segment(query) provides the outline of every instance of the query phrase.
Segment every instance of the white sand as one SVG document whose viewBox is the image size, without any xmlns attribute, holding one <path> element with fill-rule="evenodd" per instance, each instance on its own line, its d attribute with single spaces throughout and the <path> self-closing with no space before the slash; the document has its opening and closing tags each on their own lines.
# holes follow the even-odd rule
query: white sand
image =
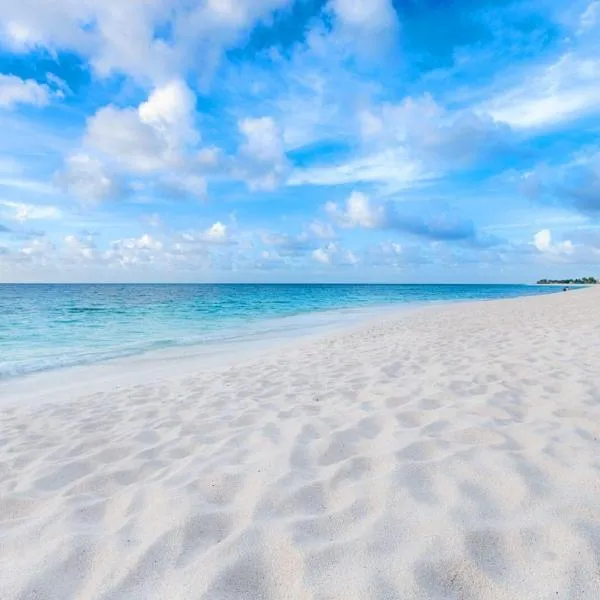
<svg viewBox="0 0 600 600">
<path fill-rule="evenodd" d="M 0 409 L 0 598 L 47 599 L 339 599 L 600 599 L 600 288 L 555 295 L 422 309 L 390 322 L 273 352 L 229 367 L 158 374 L 152 383 L 120 386 L 104 382 L 104 391 L 83 398 L 86 369 L 77 371 L 83 380 L 69 386 L 68 398 L 31 406 L 7 405 Z"/>
</svg>

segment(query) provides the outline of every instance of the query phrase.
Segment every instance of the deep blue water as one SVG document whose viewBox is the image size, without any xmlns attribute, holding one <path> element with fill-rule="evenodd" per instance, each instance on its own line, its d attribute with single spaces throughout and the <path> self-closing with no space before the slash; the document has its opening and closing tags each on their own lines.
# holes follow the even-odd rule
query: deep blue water
<svg viewBox="0 0 600 600">
<path fill-rule="evenodd" d="M 27 285 L 0 284 L 0 379 L 57 367 L 96 362 L 121 356 L 135 355 L 152 350 L 178 346 L 202 345 L 243 340 L 258 336 L 269 337 L 339 322 L 348 316 L 375 312 L 385 306 L 438 301 L 479 300 L 551 293 L 558 288 L 518 285 L 317 285 L 310 284 L 252 285 L 229 284 L 141 285 L 135 284 Z"/>
</svg>

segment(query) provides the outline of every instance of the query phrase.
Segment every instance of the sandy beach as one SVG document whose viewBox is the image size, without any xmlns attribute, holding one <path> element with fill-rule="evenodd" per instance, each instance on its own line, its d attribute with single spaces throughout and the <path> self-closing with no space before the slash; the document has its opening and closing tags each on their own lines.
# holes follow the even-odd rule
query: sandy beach
<svg viewBox="0 0 600 600">
<path fill-rule="evenodd" d="M 600 289 L 587 288 L 553 295 L 422 308 L 338 334 L 224 361 L 211 367 L 190 361 L 93 383 L 91 366 L 52 376 L 64 385 L 46 391 L 43 378 L 31 378 L 36 402 L 6 395 L 0 408 L 0 596 L 3 600 L 170 599 L 230 600 L 235 599 L 457 599 L 600 599 Z"/>
</svg>

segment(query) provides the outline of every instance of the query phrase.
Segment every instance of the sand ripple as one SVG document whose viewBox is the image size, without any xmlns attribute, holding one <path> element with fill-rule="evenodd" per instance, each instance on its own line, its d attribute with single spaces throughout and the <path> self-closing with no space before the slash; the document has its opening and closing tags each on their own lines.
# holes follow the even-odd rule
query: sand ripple
<svg viewBox="0 0 600 600">
<path fill-rule="evenodd" d="M 306 599 L 600 599 L 600 313 L 596 289 L 568 294 L 422 310 L 399 320 L 304 345 L 210 373 L 123 388 L 34 407 L 7 407 L 0 414 L 0 598 L 5 599 Z"/>
</svg>

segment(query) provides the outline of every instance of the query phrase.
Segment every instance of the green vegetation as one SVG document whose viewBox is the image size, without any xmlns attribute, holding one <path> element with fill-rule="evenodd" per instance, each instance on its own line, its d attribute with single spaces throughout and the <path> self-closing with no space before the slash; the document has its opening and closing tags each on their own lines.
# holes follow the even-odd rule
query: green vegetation
<svg viewBox="0 0 600 600">
<path fill-rule="evenodd" d="M 594 277 L 582 277 L 584 278 L 570 279 L 564 279 L 560 280 L 556 279 L 542 279 L 537 282 L 539 284 L 549 284 L 572 285 L 587 285 L 598 284 L 598 280 Z"/>
</svg>

